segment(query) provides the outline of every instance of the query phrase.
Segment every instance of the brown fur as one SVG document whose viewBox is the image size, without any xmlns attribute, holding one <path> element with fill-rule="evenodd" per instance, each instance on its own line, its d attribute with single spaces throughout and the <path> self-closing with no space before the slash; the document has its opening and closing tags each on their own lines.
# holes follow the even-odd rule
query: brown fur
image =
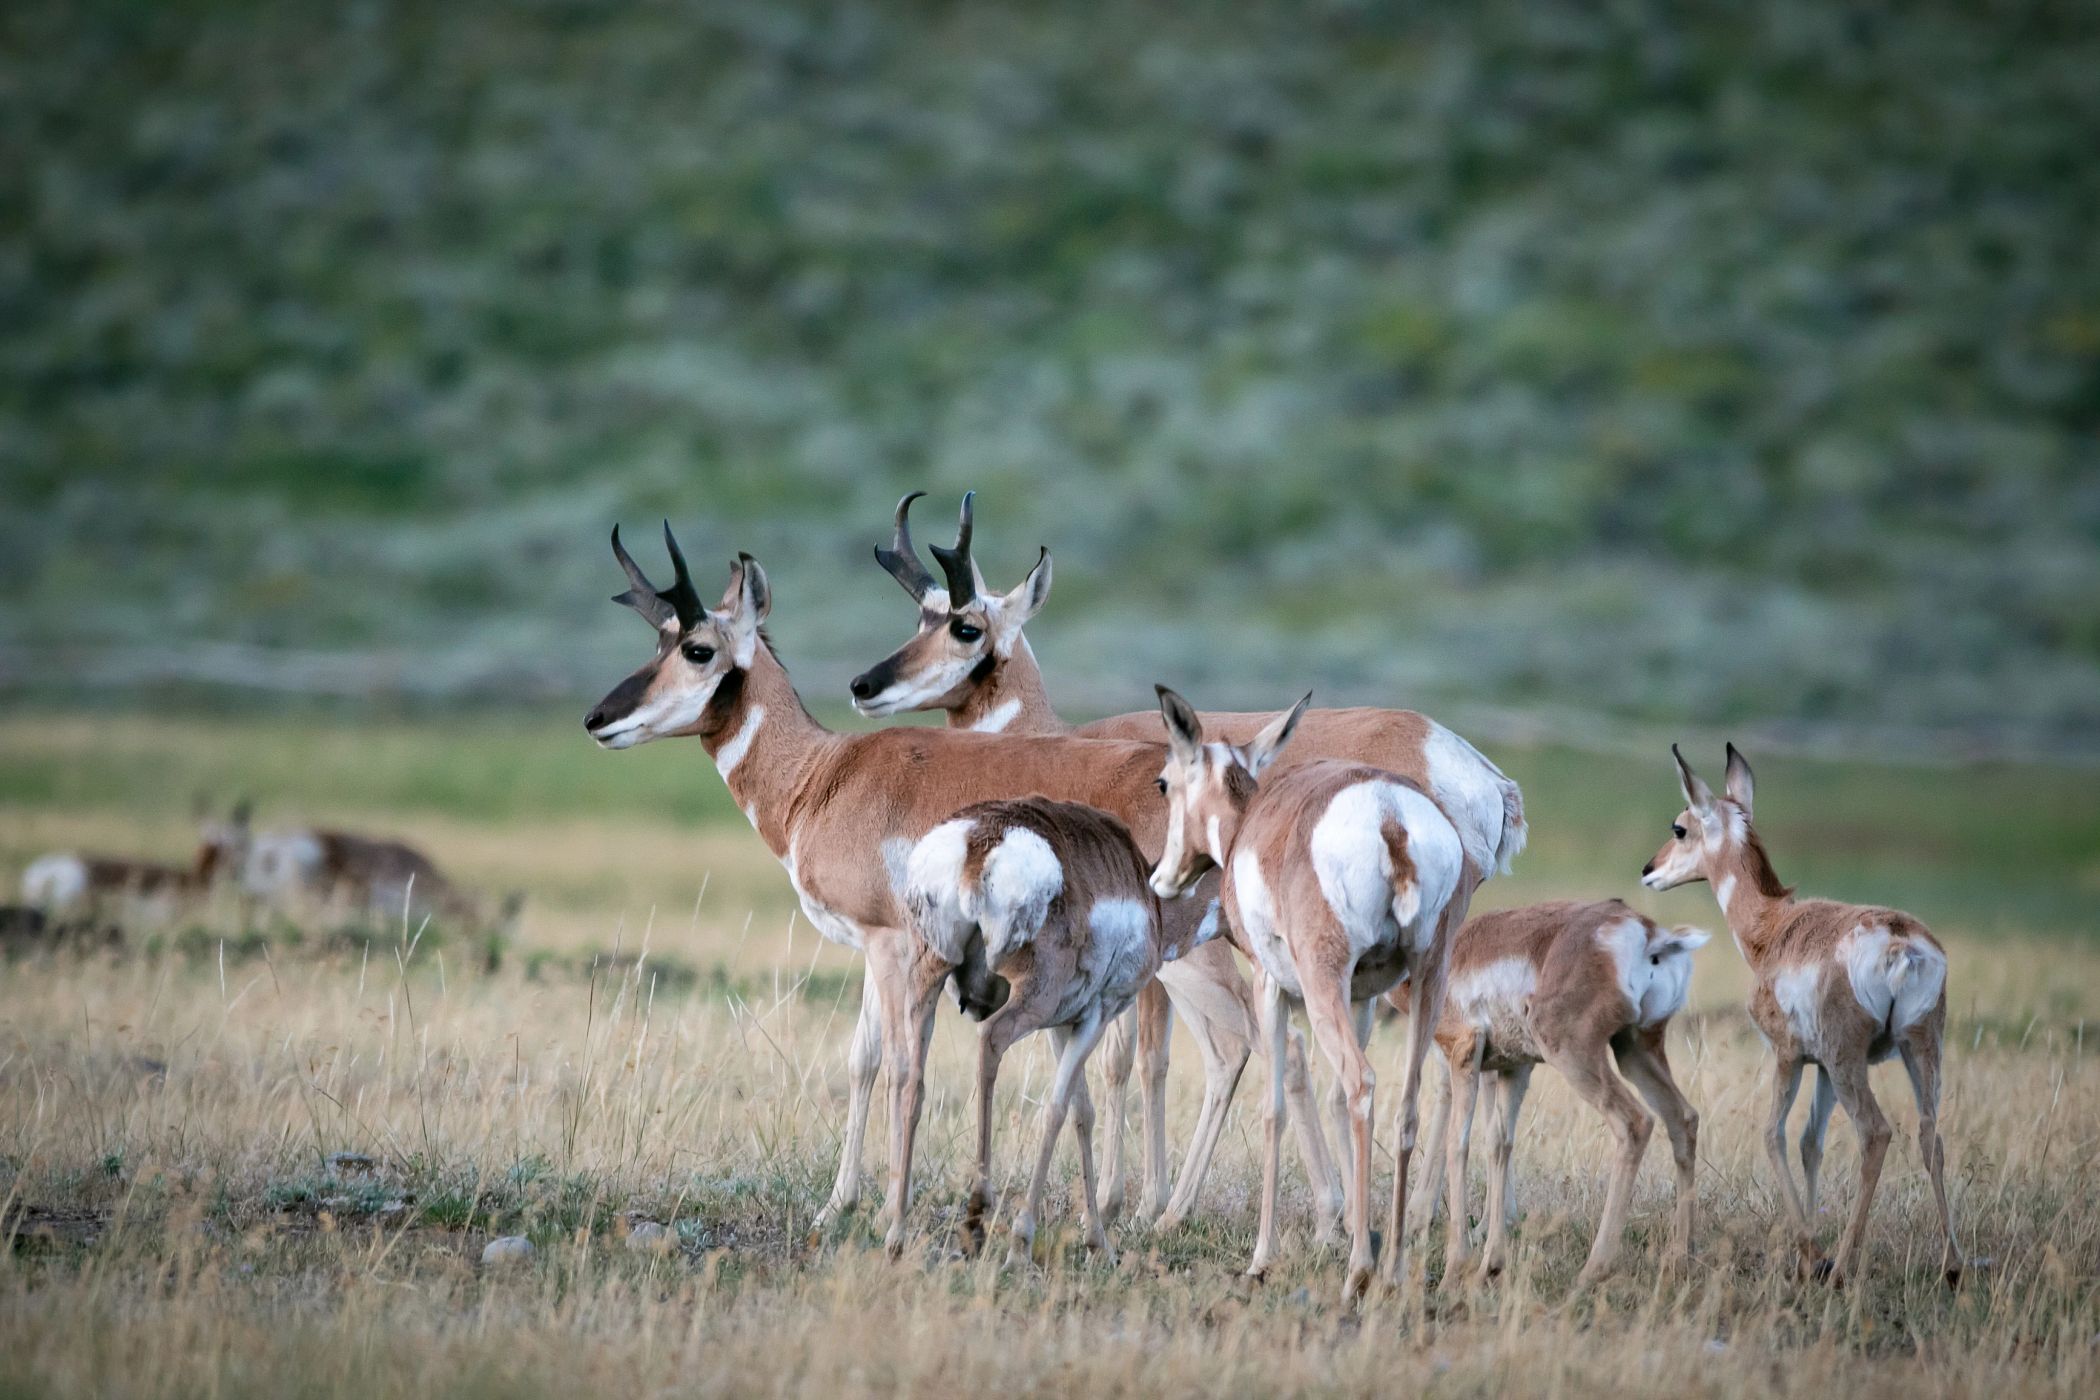
<svg viewBox="0 0 2100 1400">
<path fill-rule="evenodd" d="M 1514 1130 L 1533 1065 L 1550 1062 L 1609 1125 L 1619 1148 L 1605 1206 L 1581 1282 L 1592 1282 L 1608 1269 L 1618 1250 L 1627 1202 L 1652 1125 L 1610 1063 L 1614 1063 L 1662 1120 L 1670 1138 L 1677 1177 L 1676 1213 L 1665 1255 L 1666 1267 L 1679 1268 L 1687 1257 L 1692 1230 L 1698 1117 L 1670 1072 L 1665 1049 L 1667 1020 L 1643 1027 L 1620 981 L 1618 963 L 1600 941 L 1602 932 L 1629 919 L 1640 922 L 1652 947 L 1664 931 L 1619 900 L 1550 902 L 1475 916 L 1461 928 L 1450 955 L 1450 985 L 1460 988 L 1472 974 L 1514 960 L 1531 965 L 1536 988 L 1520 1005 L 1496 1004 L 1468 1010 L 1449 997 L 1435 1033 L 1447 1067 L 1431 1132 L 1444 1138 L 1444 1160 L 1430 1147 L 1431 1168 L 1415 1213 L 1426 1228 L 1435 1207 L 1439 1174 L 1448 1186 L 1446 1276 L 1453 1279 L 1470 1256 L 1465 1182 L 1471 1121 L 1482 1075 L 1493 1076 L 1489 1124 L 1493 1156 L 1481 1279 L 1503 1268 L 1513 1186 Z"/>
<path fill-rule="evenodd" d="M 1942 1273 L 1950 1285 L 1959 1280 L 1963 1265 L 1944 1184 L 1944 1149 L 1936 1129 L 1947 997 L 1944 979 L 1933 1004 L 1907 1026 L 1895 1027 L 1899 993 L 1889 974 L 1917 975 L 1920 962 L 1945 964 L 1945 953 L 1922 922 L 1902 911 L 1823 900 L 1799 900 L 1779 880 L 1752 823 L 1754 781 L 1748 765 L 1730 745 L 1727 796 L 1716 796 L 1678 756 L 1680 783 L 1687 805 L 1674 822 L 1671 835 L 1643 870 L 1643 881 L 1655 889 L 1699 879 L 1714 885 L 1730 930 L 1754 977 L 1748 1010 L 1773 1050 L 1774 1091 L 1766 1139 L 1804 1267 L 1839 1284 L 1855 1274 L 1891 1128 L 1869 1084 L 1869 1065 L 1893 1053 L 1901 1055 L 1919 1108 L 1919 1149 L 1932 1182 L 1944 1232 Z M 1814 1238 L 1813 1220 L 1823 1140 L 1831 1106 L 1842 1103 L 1853 1120 L 1863 1145 L 1859 1189 L 1834 1261 L 1825 1258 Z M 1849 958 L 1854 939 L 1885 930 L 1889 938 L 1879 962 L 1863 969 L 1890 991 L 1890 1020 L 1886 1024 L 1867 1011 L 1854 989 Z M 1800 1145 L 1805 1191 L 1798 1191 L 1784 1153 L 1786 1121 L 1805 1068 L 1818 1066 L 1818 1085 Z M 1807 1002 L 1790 1010 L 1788 1000 L 1803 997 Z"/>
</svg>

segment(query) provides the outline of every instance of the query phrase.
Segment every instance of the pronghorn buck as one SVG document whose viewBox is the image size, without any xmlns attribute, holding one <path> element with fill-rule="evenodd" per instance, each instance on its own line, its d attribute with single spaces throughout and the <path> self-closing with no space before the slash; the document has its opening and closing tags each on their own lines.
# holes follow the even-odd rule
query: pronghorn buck
<svg viewBox="0 0 2100 1400">
<path fill-rule="evenodd" d="M 1469 1135 L 1480 1079 L 1490 1075 L 1496 1093 L 1488 1108 L 1492 1151 L 1481 1279 L 1503 1268 L 1514 1186 L 1513 1149 L 1517 1120 L 1534 1065 L 1548 1063 L 1605 1119 L 1618 1145 L 1602 1216 L 1578 1288 L 1603 1275 L 1618 1252 L 1627 1204 L 1652 1127 L 1619 1073 L 1637 1089 L 1666 1127 L 1676 1170 L 1676 1209 L 1665 1258 L 1671 1268 L 1687 1258 L 1692 1229 L 1698 1116 L 1677 1086 L 1665 1054 L 1667 1023 L 1685 1004 L 1693 951 L 1709 939 L 1702 929 L 1664 929 L 1618 900 L 1553 902 L 1474 916 L 1463 925 L 1452 948 L 1444 1012 L 1435 1033 L 1446 1067 L 1425 1148 L 1429 1167 L 1410 1211 L 1425 1230 L 1434 1214 L 1438 1181 L 1449 1181 L 1445 1278 L 1454 1280 L 1469 1256 L 1466 1174 Z M 1439 1165 L 1439 1141 L 1448 1155 Z"/>
<path fill-rule="evenodd" d="M 1027 1260 L 1054 1148 L 1069 1106 L 1073 1108 L 1089 1248 L 1109 1252 L 1097 1196 L 1092 1145 L 1094 1112 L 1083 1078 L 1085 1063 L 1108 1024 L 1130 1007 L 1139 990 L 1185 949 L 1163 941 L 1159 904 L 1148 885 L 1149 863 L 1123 823 L 1092 807 L 1033 797 L 972 804 L 919 839 L 906 860 L 904 897 L 912 931 L 928 947 L 930 967 L 961 969 L 957 987 L 966 1012 L 981 1018 L 976 1178 L 964 1224 L 972 1246 L 982 1245 L 984 1219 L 992 1204 L 990 1168 L 994 1089 L 1004 1054 L 1033 1030 L 1050 1029 L 1059 1058 L 1043 1111 L 1040 1143 L 1024 1202 L 1013 1221 L 1009 1264 Z M 893 1255 L 902 1248 L 909 1202 L 911 1158 L 934 1002 L 944 978 L 937 973 L 915 977 L 909 1018 L 911 1047 L 892 1071 L 892 1141 L 888 1247 Z"/>
<path fill-rule="evenodd" d="M 740 555 L 719 605 L 705 608 L 667 526 L 664 537 L 677 575 L 670 589 L 656 590 L 614 536 L 613 549 L 632 586 L 614 600 L 635 608 L 656 630 L 655 657 L 616 686 L 585 718 L 586 729 L 604 748 L 621 749 L 662 737 L 697 736 L 754 828 L 785 868 L 808 917 L 824 936 L 865 952 L 870 971 L 848 1061 L 851 1091 L 839 1173 L 818 1225 L 854 1207 L 871 1091 L 885 1055 L 898 1067 L 909 1061 L 908 985 L 916 955 L 902 896 L 907 858 L 919 838 L 972 802 L 1034 794 L 1101 807 L 1126 824 L 1146 851 L 1158 848 L 1167 808 L 1152 784 L 1163 753 L 1162 745 L 897 728 L 859 734 L 833 734 L 807 713 L 761 627 L 771 606 L 767 577 L 754 559 Z"/>
<path fill-rule="evenodd" d="M 1717 797 L 1672 747 L 1686 808 L 1672 822 L 1671 835 L 1642 871 L 1643 886 L 1662 891 L 1697 879 L 1710 882 L 1732 936 L 1754 976 L 1749 1013 L 1774 1052 L 1774 1094 L 1765 1145 L 1781 1184 L 1804 1268 L 1837 1284 L 1854 1275 L 1892 1128 L 1870 1088 L 1869 1065 L 1900 1054 L 1919 1109 L 1918 1147 L 1932 1183 L 1945 1236 L 1941 1270 L 1949 1286 L 1959 1282 L 1963 1264 L 1944 1181 L 1944 1150 L 1937 1128 L 1946 1004 L 1947 956 L 1922 922 L 1903 911 L 1795 897 L 1779 880 L 1753 825 L 1754 779 L 1749 765 L 1731 743 L 1727 750 L 1725 795 Z M 1831 1108 L 1842 1102 L 1861 1140 L 1860 1187 L 1834 1263 L 1824 1258 L 1813 1235 L 1818 1175 Z M 1806 1196 L 1798 1192 L 1785 1156 L 1785 1124 L 1806 1065 L 1818 1066 L 1818 1082 L 1800 1146 Z"/>
<path fill-rule="evenodd" d="M 1436 803 L 1406 778 L 1365 765 L 1337 760 L 1310 762 L 1261 781 L 1304 714 L 1310 695 L 1243 745 L 1206 741 L 1203 721 L 1182 697 L 1163 687 L 1159 691 L 1170 751 L 1158 783 L 1171 802 L 1167 834 L 1152 886 L 1164 898 L 1178 896 L 1213 865 L 1223 871 L 1221 894 L 1234 938 L 1262 970 L 1262 1018 L 1272 1065 L 1260 1227 L 1249 1274 L 1262 1276 L 1274 1255 L 1281 1134 L 1285 1105 L 1275 1066 L 1281 1064 L 1286 998 L 1301 1004 L 1345 1094 L 1352 1144 L 1344 1188 L 1351 1245 L 1344 1299 L 1362 1293 L 1371 1276 L 1370 1193 L 1375 1077 L 1364 1051 L 1374 999 L 1404 977 L 1411 979 L 1410 1052 L 1401 1097 L 1395 1182 L 1382 1269 L 1389 1283 L 1400 1282 L 1407 1174 L 1416 1141 L 1419 1074 L 1442 1006 L 1448 943 L 1443 915 L 1465 880 L 1468 859 L 1460 834 Z"/>
<path fill-rule="evenodd" d="M 938 581 L 914 552 L 907 519 L 918 491 L 903 497 L 896 510 L 893 543 L 875 555 L 919 606 L 918 631 L 902 647 L 854 679 L 849 688 L 858 711 L 877 718 L 916 709 L 942 709 L 951 728 L 1019 734 L 1062 734 L 1158 742 L 1164 737 L 1153 709 L 1120 715 L 1074 729 L 1056 714 L 1023 628 L 1048 600 L 1053 565 L 1046 549 L 1022 583 L 1003 595 L 987 588 L 972 555 L 973 495 L 964 496 L 956 545 L 932 550 L 947 582 Z M 1527 836 L 1520 792 L 1497 768 L 1462 738 L 1420 714 L 1400 709 L 1311 710 L 1303 718 L 1284 766 L 1322 758 L 1347 758 L 1397 773 L 1425 790 L 1460 830 L 1469 856 L 1460 889 L 1445 916 L 1454 931 L 1480 879 L 1505 869 Z M 1163 1000 L 1149 990 L 1139 999 L 1140 1041 L 1146 1060 L 1146 1209 L 1168 1228 L 1184 1220 L 1200 1189 L 1250 1047 L 1261 1046 L 1257 1008 L 1244 978 L 1221 941 L 1164 969 L 1157 985 L 1193 1032 L 1205 1063 L 1205 1100 L 1171 1199 L 1165 1202 L 1163 1095 L 1167 1030 Z M 1320 1220 L 1324 1234 L 1340 1197 L 1304 1076 L 1302 1047 L 1294 1029 L 1289 1033 L 1285 1081 L 1308 1170 L 1326 1207 Z M 1246 742 L 1269 720 L 1267 715 L 1210 713 L 1201 717 L 1209 732 L 1230 742 Z M 1202 919 L 1213 904 L 1214 881 L 1164 910 L 1168 924 Z M 1122 1189 L 1119 1093 L 1110 1100 L 1109 1200 L 1114 1203 Z"/>
<path fill-rule="evenodd" d="M 32 861 L 21 878 L 24 903 L 49 911 L 91 908 L 116 899 L 149 906 L 167 915 L 178 906 L 204 897 L 215 882 L 237 872 L 250 843 L 249 806 L 244 802 L 236 806 L 227 819 L 203 822 L 198 849 L 187 867 L 103 855 L 60 852 L 43 855 Z"/>
</svg>

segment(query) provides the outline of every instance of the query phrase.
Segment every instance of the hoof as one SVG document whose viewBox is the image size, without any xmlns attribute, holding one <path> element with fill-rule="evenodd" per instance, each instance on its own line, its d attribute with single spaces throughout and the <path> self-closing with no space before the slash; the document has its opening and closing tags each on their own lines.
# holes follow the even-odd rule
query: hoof
<svg viewBox="0 0 2100 1400">
<path fill-rule="evenodd" d="M 1834 1288 L 1843 1287 L 1843 1276 L 1837 1269 L 1834 1261 L 1826 1257 L 1816 1260 L 1810 1270 L 1810 1276 L 1813 1281 Z"/>
<path fill-rule="evenodd" d="M 1945 1269 L 1943 1273 L 1943 1280 L 1947 1288 L 1951 1290 L 1958 1289 L 1963 1279 L 1963 1268 L 1957 1265 Z"/>
<path fill-rule="evenodd" d="M 1364 1298 L 1368 1294 L 1373 1276 L 1373 1270 L 1369 1264 L 1352 1266 L 1345 1281 L 1342 1296 L 1343 1303 L 1348 1304 Z"/>
</svg>

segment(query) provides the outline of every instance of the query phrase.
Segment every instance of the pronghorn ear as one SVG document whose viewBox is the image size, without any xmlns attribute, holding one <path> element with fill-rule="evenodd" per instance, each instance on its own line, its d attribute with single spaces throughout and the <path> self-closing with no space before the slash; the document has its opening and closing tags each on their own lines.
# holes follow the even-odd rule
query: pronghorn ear
<svg viewBox="0 0 2100 1400">
<path fill-rule="evenodd" d="M 1715 798 L 1707 784 L 1694 773 L 1682 756 L 1677 745 L 1673 744 L 1672 749 L 1682 790 L 1689 808 L 1703 816 L 1712 810 Z"/>
<path fill-rule="evenodd" d="M 747 668 L 754 657 L 759 628 L 768 614 L 770 605 L 770 589 L 763 569 L 752 556 L 741 552 L 731 567 L 729 583 L 716 618 L 730 634 L 736 665 Z"/>
<path fill-rule="evenodd" d="M 1156 685 L 1170 748 L 1176 759 L 1185 762 L 1193 761 L 1200 751 L 1203 737 L 1200 719 L 1191 705 L 1177 693 L 1162 685 Z"/>
<path fill-rule="evenodd" d="M 1727 765 L 1725 777 L 1725 794 L 1742 807 L 1746 815 L 1752 814 L 1754 794 L 1754 776 L 1747 762 L 1731 742 L 1727 747 Z"/>
<path fill-rule="evenodd" d="M 1243 760 L 1250 773 L 1258 778 L 1272 763 L 1289 740 L 1312 699 L 1312 693 L 1308 692 L 1291 710 L 1273 720 L 1243 750 Z"/>
<path fill-rule="evenodd" d="M 1039 560 L 1022 582 L 1005 596 L 1001 613 L 1002 629 L 1009 635 L 1017 631 L 1031 619 L 1047 601 L 1052 583 L 1051 558 L 1046 547 L 1040 547 Z"/>
</svg>

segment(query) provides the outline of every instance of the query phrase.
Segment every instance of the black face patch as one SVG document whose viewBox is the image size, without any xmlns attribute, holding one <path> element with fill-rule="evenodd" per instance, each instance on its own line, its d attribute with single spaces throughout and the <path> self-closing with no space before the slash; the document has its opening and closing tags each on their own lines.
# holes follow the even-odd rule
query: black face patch
<svg viewBox="0 0 2100 1400">
<path fill-rule="evenodd" d="M 981 685 L 989 680 L 997 666 L 997 658 L 989 652 L 972 668 L 969 677 L 970 683 Z"/>
<path fill-rule="evenodd" d="M 739 710 L 747 672 L 741 668 L 733 668 L 724 674 L 718 686 L 707 702 L 697 733 L 703 737 L 717 736 L 727 730 L 732 716 Z"/>
</svg>

